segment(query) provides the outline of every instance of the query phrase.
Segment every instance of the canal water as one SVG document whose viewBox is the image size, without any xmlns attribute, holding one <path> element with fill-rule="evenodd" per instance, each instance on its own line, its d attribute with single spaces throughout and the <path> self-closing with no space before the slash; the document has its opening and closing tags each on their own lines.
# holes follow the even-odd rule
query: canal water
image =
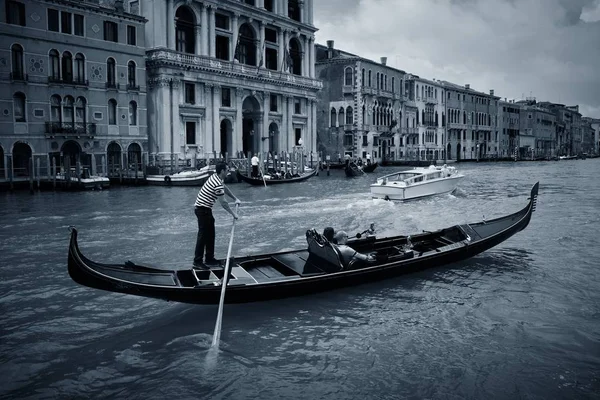
<svg viewBox="0 0 600 400">
<path fill-rule="evenodd" d="M 168 268 L 191 267 L 197 227 L 192 207 L 198 188 L 132 187 L 93 192 L 0 193 L 0 398 L 37 399 L 73 398 L 173 399 L 352 399 L 445 398 L 552 399 L 597 398 L 600 391 L 600 241 L 598 230 L 600 220 L 600 159 L 548 162 L 457 164 L 465 176 L 456 193 L 402 204 L 369 199 L 369 185 L 377 176 L 399 168 L 378 168 L 373 174 L 347 179 L 341 171 L 332 171 L 299 184 L 255 188 L 241 182 L 230 187 L 243 202 L 235 231 L 233 254 L 244 255 L 305 247 L 305 229 L 332 226 L 355 234 L 374 222 L 379 236 L 413 233 L 501 216 L 525 206 L 531 185 L 540 180 L 539 202 L 529 227 L 502 244 L 470 260 L 385 281 L 303 297 L 225 307 L 219 354 L 209 351 L 218 307 L 180 304 L 90 289 L 74 283 L 67 274 L 68 225 L 78 227 L 81 251 L 93 260 L 120 263 L 127 260 Z M 232 219 L 221 208 L 216 211 L 218 257 L 225 257 Z"/>
</svg>

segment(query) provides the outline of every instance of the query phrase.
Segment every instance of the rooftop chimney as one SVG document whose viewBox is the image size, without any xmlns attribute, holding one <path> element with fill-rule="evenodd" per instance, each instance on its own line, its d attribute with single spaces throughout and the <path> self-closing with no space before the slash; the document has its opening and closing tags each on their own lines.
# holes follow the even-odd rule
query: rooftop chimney
<svg viewBox="0 0 600 400">
<path fill-rule="evenodd" d="M 327 46 L 329 49 L 333 49 L 334 47 L 334 40 L 327 40 Z"/>
<path fill-rule="evenodd" d="M 387 62 L 387 57 L 382 57 L 380 58 L 381 64 L 385 66 Z"/>
<path fill-rule="evenodd" d="M 470 89 L 470 84 L 465 84 L 465 89 Z"/>
<path fill-rule="evenodd" d="M 327 58 L 329 59 L 333 58 L 334 41 L 332 40 L 327 40 L 327 48 L 328 46 L 327 53 Z"/>
<path fill-rule="evenodd" d="M 492 88 L 489 93 L 490 93 L 491 96 L 494 96 L 494 91 Z"/>
</svg>

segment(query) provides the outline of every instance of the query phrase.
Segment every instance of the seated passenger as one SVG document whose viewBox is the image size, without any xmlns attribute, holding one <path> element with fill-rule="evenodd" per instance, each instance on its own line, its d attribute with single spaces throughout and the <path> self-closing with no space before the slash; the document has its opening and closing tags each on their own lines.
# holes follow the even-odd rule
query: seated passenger
<svg viewBox="0 0 600 400">
<path fill-rule="evenodd" d="M 323 232 L 323 236 L 331 243 L 337 243 L 337 242 L 334 237 L 335 233 L 334 228 L 332 227 L 326 227 Z"/>
<path fill-rule="evenodd" d="M 334 239 L 337 243 L 337 248 L 338 248 L 343 259 L 342 261 L 344 265 L 348 265 L 348 269 L 359 266 L 363 263 L 368 263 L 376 261 L 375 257 L 371 254 L 367 255 L 360 253 L 354 250 L 354 249 L 347 245 L 348 239 L 348 234 L 344 231 L 339 231 L 335 234 Z"/>
</svg>

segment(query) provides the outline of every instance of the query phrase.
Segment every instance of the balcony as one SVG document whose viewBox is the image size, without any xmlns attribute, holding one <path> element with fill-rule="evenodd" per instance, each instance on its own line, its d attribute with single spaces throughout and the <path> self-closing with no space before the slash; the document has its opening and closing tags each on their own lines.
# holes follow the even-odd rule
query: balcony
<svg viewBox="0 0 600 400">
<path fill-rule="evenodd" d="M 354 87 L 349 85 L 343 85 L 342 88 L 342 93 L 345 94 L 350 94 L 354 93 Z"/>
<path fill-rule="evenodd" d="M 109 90 L 119 90 L 120 88 L 120 87 L 119 83 L 113 82 L 106 82 L 105 84 L 105 88 Z"/>
<path fill-rule="evenodd" d="M 73 78 L 72 77 L 62 78 L 54 76 L 49 76 L 48 79 L 48 83 L 51 84 L 56 84 L 74 86 L 81 86 L 88 87 L 89 85 L 89 81 L 79 77 Z"/>
<path fill-rule="evenodd" d="M 22 72 L 22 71 L 19 71 L 15 72 L 11 72 L 10 75 L 10 80 L 16 82 L 27 82 L 28 80 L 28 75 Z"/>
<path fill-rule="evenodd" d="M 321 80 L 311 78 L 303 76 L 295 75 L 280 71 L 275 71 L 225 60 L 218 60 L 209 56 L 181 53 L 168 49 L 155 49 L 147 52 L 146 63 L 149 68 L 168 67 L 203 70 L 218 74 L 230 74 L 242 79 L 271 79 L 294 85 L 309 87 L 313 89 L 322 89 L 323 85 Z"/>
<path fill-rule="evenodd" d="M 45 122 L 45 133 L 47 138 L 52 138 L 56 136 L 62 136 L 65 138 L 79 138 L 82 136 L 87 136 L 91 138 L 96 134 L 96 123 L 91 123 L 77 122 L 73 123 L 57 122 Z"/>
<path fill-rule="evenodd" d="M 407 135 L 418 135 L 418 128 L 416 127 L 402 127 L 400 130 L 402 134 Z"/>
<path fill-rule="evenodd" d="M 426 97 L 428 98 L 424 98 L 425 103 L 428 104 L 437 104 L 438 102 L 436 98 L 432 97 Z"/>
</svg>

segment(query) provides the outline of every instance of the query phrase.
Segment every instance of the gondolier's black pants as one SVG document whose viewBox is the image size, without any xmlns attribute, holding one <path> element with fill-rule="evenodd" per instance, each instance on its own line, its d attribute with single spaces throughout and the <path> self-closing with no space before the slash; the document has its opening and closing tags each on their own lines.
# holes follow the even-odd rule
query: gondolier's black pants
<svg viewBox="0 0 600 400">
<path fill-rule="evenodd" d="M 259 175 L 259 170 L 258 165 L 253 165 L 252 168 L 252 177 L 258 177 Z"/>
<path fill-rule="evenodd" d="M 194 264 L 199 265 L 203 263 L 203 257 L 206 249 L 206 259 L 210 260 L 214 259 L 215 235 L 215 220 L 212 214 L 212 209 L 205 207 L 195 207 L 195 212 L 198 222 L 198 229 L 197 240 L 195 249 Z"/>
</svg>

